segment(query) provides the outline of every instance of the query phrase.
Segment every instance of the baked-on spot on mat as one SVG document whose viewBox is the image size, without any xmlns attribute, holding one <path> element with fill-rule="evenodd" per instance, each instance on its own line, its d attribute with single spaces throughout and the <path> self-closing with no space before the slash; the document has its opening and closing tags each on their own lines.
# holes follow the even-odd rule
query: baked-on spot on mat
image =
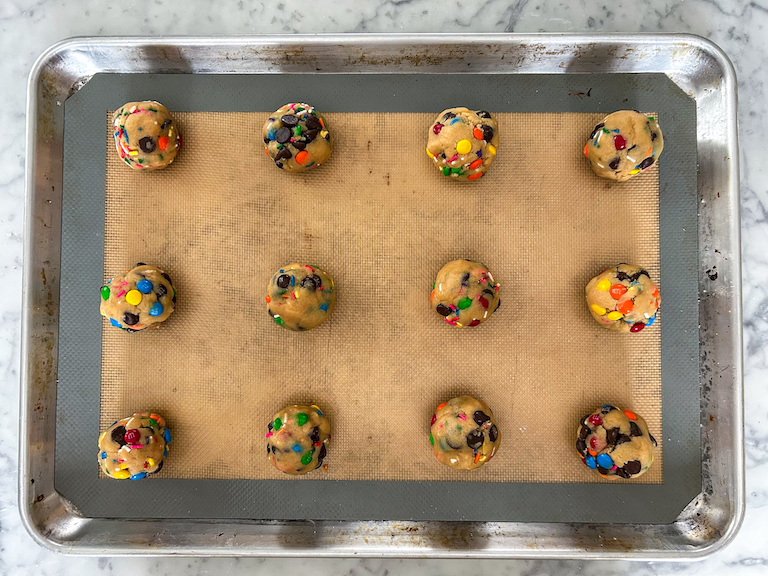
<svg viewBox="0 0 768 576">
<path fill-rule="evenodd" d="M 605 114 L 545 113 L 498 113 L 500 145 L 492 171 L 475 183 L 454 182 L 437 172 L 424 150 L 434 113 L 326 113 L 336 146 L 328 163 L 306 174 L 284 174 L 265 156 L 259 130 L 268 113 L 173 113 L 184 134 L 184 146 L 170 168 L 150 174 L 128 170 L 116 153 L 108 131 L 104 279 L 141 262 L 154 262 L 168 272 L 179 292 L 177 311 L 159 329 L 131 335 L 105 325 L 102 346 L 101 427 L 143 405 L 161 411 L 174 433 L 173 453 L 162 473 L 164 478 L 241 478 L 293 480 L 278 472 L 266 458 L 265 424 L 277 409 L 289 404 L 318 404 L 333 422 L 326 471 L 318 470 L 304 480 L 460 480 L 520 482 L 607 482 L 583 465 L 575 451 L 574 428 L 597 405 L 607 401 L 642 414 L 659 443 L 653 467 L 633 483 L 662 483 L 660 322 L 638 334 L 613 334 L 590 318 L 583 293 L 588 280 L 608 266 L 627 261 L 644 266 L 662 289 L 659 267 L 658 166 L 624 184 L 595 177 L 581 153 L 585 140 Z M 492 408 L 505 439 L 489 465 L 470 472 L 454 471 L 436 461 L 429 443 L 429 418 L 440 401 L 465 394 L 481 398 Z M 275 269 L 290 261 L 312 262 L 332 274 L 337 288 L 336 310 L 326 323 L 311 332 L 292 333 L 276 326 L 264 309 L 265 288 Z M 475 328 L 455 329 L 432 312 L 428 297 L 436 274 L 446 262 L 460 258 L 483 261 L 501 284 L 501 307 L 491 320 Z M 93 286 L 94 306 L 101 286 Z"/>
</svg>

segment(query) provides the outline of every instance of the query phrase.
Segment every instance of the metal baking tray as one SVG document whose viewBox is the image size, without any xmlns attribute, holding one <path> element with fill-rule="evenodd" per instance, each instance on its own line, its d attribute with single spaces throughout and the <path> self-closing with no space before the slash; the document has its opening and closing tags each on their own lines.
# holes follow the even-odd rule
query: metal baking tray
<svg viewBox="0 0 768 576">
<path fill-rule="evenodd" d="M 728 58 L 712 43 L 694 36 L 430 35 L 347 35 L 343 36 L 278 36 L 231 38 L 101 38 L 68 40 L 53 47 L 41 56 L 30 74 L 28 109 L 27 206 L 26 210 L 19 506 L 26 526 L 40 543 L 58 551 L 91 554 L 177 554 L 287 556 L 305 554 L 320 556 L 521 557 L 601 557 L 688 559 L 712 553 L 731 540 L 740 525 L 744 507 L 741 352 L 741 316 L 739 210 L 735 76 Z M 98 73 L 213 74 L 238 75 L 293 73 L 352 74 L 457 74 L 472 70 L 473 74 L 620 75 L 664 74 L 695 102 L 698 161 L 698 217 L 699 365 L 701 441 L 701 491 L 671 524 L 627 524 L 554 522 L 273 520 L 141 519 L 87 517 L 55 490 L 53 466 L 57 424 L 66 425 L 57 408 L 61 267 L 64 102 Z"/>
</svg>

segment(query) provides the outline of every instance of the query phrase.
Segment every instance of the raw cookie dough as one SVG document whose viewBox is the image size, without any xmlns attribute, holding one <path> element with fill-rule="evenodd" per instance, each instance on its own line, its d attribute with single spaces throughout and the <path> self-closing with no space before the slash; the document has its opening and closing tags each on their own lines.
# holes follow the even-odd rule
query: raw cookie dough
<svg viewBox="0 0 768 576">
<path fill-rule="evenodd" d="M 116 422 L 100 435 L 98 460 L 102 470 L 111 478 L 138 480 L 162 470 L 164 459 L 168 453 L 168 445 L 171 441 L 171 433 L 162 417 L 151 412 L 140 412 Z"/>
<path fill-rule="evenodd" d="M 442 112 L 430 128 L 426 152 L 444 176 L 463 181 L 471 181 L 479 179 L 487 172 L 495 157 L 499 142 L 498 124 L 487 111 L 472 111 L 464 107 L 448 108 Z"/>
<path fill-rule="evenodd" d="M 586 288 L 586 298 L 590 313 L 598 323 L 611 330 L 636 333 L 651 325 L 656 321 L 657 313 L 660 303 L 659 288 L 652 282 L 648 272 L 637 266 L 623 263 L 603 271 L 589 282 Z"/>
<path fill-rule="evenodd" d="M 435 455 L 440 462 L 452 468 L 469 470 L 481 467 L 493 457 L 500 445 L 501 435 L 491 410 L 485 403 L 470 396 L 460 396 L 438 406 L 432 417 L 430 439 Z"/>
<path fill-rule="evenodd" d="M 182 143 L 181 136 L 167 108 L 156 101 L 128 102 L 114 113 L 112 121 L 114 129 L 113 136 L 117 151 L 122 159 L 130 168 L 151 170 L 164 168 L 173 162 Z"/>
<path fill-rule="evenodd" d="M 653 451 L 657 444 L 642 417 L 628 410 L 622 410 L 609 404 L 604 404 L 598 411 L 582 418 L 578 429 L 576 446 L 582 460 L 589 468 L 594 469 L 601 475 L 610 479 L 638 477 L 646 471 L 653 461 Z"/>
<path fill-rule="evenodd" d="M 138 262 L 136 267 L 112 278 L 101 289 L 101 314 L 107 318 L 113 326 L 120 328 L 129 332 L 134 332 L 157 326 L 169 317 L 176 307 L 176 291 L 173 287 L 170 276 L 157 267 Z"/>
<path fill-rule="evenodd" d="M 267 454 L 270 461 L 282 472 L 293 475 L 303 475 L 321 466 L 327 454 L 326 445 L 330 439 L 330 422 L 316 405 L 309 406 L 291 405 L 278 412 L 268 424 L 267 443 Z"/>
<path fill-rule="evenodd" d="M 663 149 L 663 137 L 655 116 L 648 116 L 632 110 L 621 110 L 609 115 L 595 127 L 583 151 L 593 171 L 599 176 L 624 182 L 637 174 L 646 170 L 657 161 Z"/>
<path fill-rule="evenodd" d="M 333 311 L 335 304 L 334 284 L 332 278 L 324 271 L 314 266 L 292 263 L 279 270 L 272 278 L 267 288 L 266 302 L 269 314 L 280 327 L 295 331 L 304 331 L 317 327 L 325 321 Z"/>
<path fill-rule="evenodd" d="M 279 108 L 265 123 L 262 130 L 266 153 L 275 161 L 276 166 L 288 172 L 297 172 L 317 167 L 329 160 L 333 147 L 332 136 L 326 125 L 324 118 L 318 114 L 314 107 L 304 103 L 291 103 Z"/>
<path fill-rule="evenodd" d="M 430 298 L 432 308 L 448 323 L 456 327 L 476 326 L 488 319 L 500 306 L 499 290 L 500 284 L 496 283 L 490 272 L 483 263 L 459 259 L 449 262 L 439 271 Z"/>
</svg>

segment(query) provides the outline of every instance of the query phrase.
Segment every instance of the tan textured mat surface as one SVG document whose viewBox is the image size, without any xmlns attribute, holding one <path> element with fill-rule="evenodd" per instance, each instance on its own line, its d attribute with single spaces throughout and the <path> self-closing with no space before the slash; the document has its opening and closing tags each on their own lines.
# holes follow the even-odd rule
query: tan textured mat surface
<svg viewBox="0 0 768 576">
<path fill-rule="evenodd" d="M 177 113 L 185 145 L 172 167 L 152 173 L 135 173 L 121 162 L 108 135 L 104 279 L 141 261 L 159 265 L 170 274 L 178 291 L 178 309 L 160 329 L 131 335 L 103 324 L 101 427 L 138 409 L 152 409 L 164 415 L 175 437 L 162 477 L 286 479 L 266 459 L 264 433 L 271 414 L 288 403 L 317 403 L 329 414 L 333 426 L 326 471 L 310 474 L 307 479 L 460 480 L 523 482 L 606 482 L 579 461 L 574 446 L 578 419 L 606 401 L 642 414 L 660 444 L 653 467 L 634 483 L 662 483 L 660 326 L 633 335 L 615 334 L 596 325 L 584 303 L 584 285 L 603 268 L 623 261 L 640 264 L 659 282 L 658 167 L 622 185 L 594 177 L 580 151 L 601 114 L 498 114 L 501 142 L 497 159 L 487 175 L 476 183 L 453 183 L 439 173 L 423 150 L 434 114 L 372 113 L 326 114 L 336 145 L 330 162 L 306 175 L 284 174 L 264 155 L 260 130 L 267 113 Z M 429 422 L 435 406 L 453 396 L 467 393 L 486 401 L 495 414 L 503 437 L 498 455 L 481 469 L 464 474 L 437 463 L 429 444 Z M 326 323 L 311 332 L 293 333 L 277 327 L 267 314 L 264 297 L 270 276 L 283 265 L 296 261 L 316 264 L 330 273 L 337 284 L 337 309 Z M 434 277 L 445 262 L 459 257 L 483 261 L 501 284 L 501 309 L 478 328 L 452 328 L 430 309 L 429 296 Z"/>
</svg>

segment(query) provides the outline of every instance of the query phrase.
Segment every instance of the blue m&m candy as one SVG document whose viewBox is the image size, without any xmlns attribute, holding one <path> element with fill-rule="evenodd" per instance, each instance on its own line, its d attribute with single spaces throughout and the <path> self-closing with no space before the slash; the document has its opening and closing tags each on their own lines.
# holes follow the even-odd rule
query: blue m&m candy
<svg viewBox="0 0 768 576">
<path fill-rule="evenodd" d="M 110 323 L 114 326 L 120 328 L 122 328 L 121 324 L 116 320 L 112 318 L 110 318 Z"/>
<path fill-rule="evenodd" d="M 139 480 L 145 478 L 147 474 L 146 473 L 142 471 L 143 472 L 140 472 L 131 476 L 130 475 L 130 480 Z"/>
<path fill-rule="evenodd" d="M 159 316 L 163 313 L 164 309 L 162 304 L 159 302 L 154 302 L 149 311 L 149 315 L 154 317 Z"/>
<path fill-rule="evenodd" d="M 153 287 L 152 282 L 146 279 L 143 279 L 138 281 L 136 286 L 138 290 L 144 294 L 148 294 L 152 291 Z"/>
<path fill-rule="evenodd" d="M 596 459 L 597 465 L 605 469 L 610 469 L 614 465 L 612 458 L 607 454 L 599 454 Z"/>
<path fill-rule="evenodd" d="M 646 327 L 649 326 L 650 326 L 656 321 L 657 315 L 658 314 L 654 314 L 654 316 L 649 319 L 648 320 L 646 323 Z"/>
<path fill-rule="evenodd" d="M 585 463 L 589 468 L 594 469 L 596 468 L 597 464 L 594 457 L 593 456 L 588 454 L 585 458 Z"/>
</svg>

